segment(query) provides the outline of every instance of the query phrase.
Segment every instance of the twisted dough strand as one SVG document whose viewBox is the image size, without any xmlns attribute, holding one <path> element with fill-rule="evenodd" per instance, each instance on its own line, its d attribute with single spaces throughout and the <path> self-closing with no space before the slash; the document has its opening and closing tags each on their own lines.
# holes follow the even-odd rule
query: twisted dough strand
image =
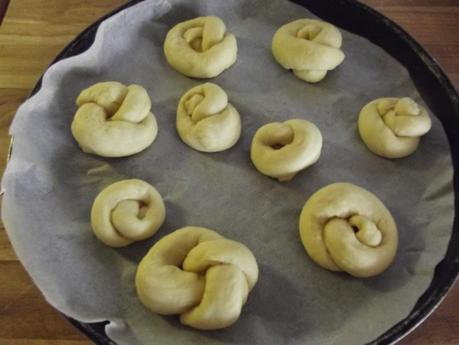
<svg viewBox="0 0 459 345">
<path fill-rule="evenodd" d="M 114 247 L 122 247 L 130 244 L 135 241 L 143 240 L 154 235 L 163 223 L 165 219 L 165 207 L 161 196 L 154 187 L 141 180 L 135 179 L 130 179 L 117 182 L 107 187 L 96 197 L 91 210 L 91 224 L 96 237 L 109 246 Z"/>
<path fill-rule="evenodd" d="M 410 155 L 417 149 L 421 137 L 429 131 L 431 127 L 431 120 L 429 115 L 425 109 L 409 98 L 405 97 L 403 98 L 381 98 L 373 101 L 364 106 L 360 113 L 358 123 L 359 132 L 362 139 L 370 150 L 376 154 L 388 158 L 401 158 Z"/>
<path fill-rule="evenodd" d="M 334 183 L 323 188 L 313 194 L 304 205 L 300 218 L 300 237 L 307 252 L 314 261 L 326 269 L 334 271 L 344 271 L 356 277 L 369 277 L 382 273 L 392 262 L 395 256 L 398 244 L 398 235 L 396 225 L 389 211 L 377 197 L 360 187 L 347 183 Z"/>
<path fill-rule="evenodd" d="M 289 181 L 300 171 L 313 164 L 319 159 L 322 146 L 322 137 L 318 128 L 312 123 L 308 121 L 300 119 L 294 119 L 279 123 L 270 123 L 263 126 L 257 130 L 252 141 L 251 150 L 251 159 L 256 168 L 263 174 L 271 177 L 276 178 L 280 181 Z"/>
<path fill-rule="evenodd" d="M 226 26 L 220 18 L 213 16 L 206 17 L 199 17 L 177 24 L 168 32 L 164 44 L 164 53 L 169 64 L 175 69 L 186 76 L 198 78 L 211 78 L 216 76 L 232 65 L 236 61 L 237 55 L 237 47 L 236 38 L 230 33 L 226 32 Z"/>
<path fill-rule="evenodd" d="M 134 84 L 127 87 L 117 82 L 105 82 L 96 84 L 81 92 L 76 101 L 78 108 L 71 126 L 71 132 L 84 152 L 92 153 L 107 157 L 122 157 L 131 155 L 139 152 L 150 146 L 156 137 L 158 129 L 155 116 L 150 112 L 151 106 L 151 101 L 146 91 L 143 87 Z"/>
<path fill-rule="evenodd" d="M 229 103 L 227 95 L 223 89 L 217 85 L 212 83 L 205 83 L 192 88 L 185 93 L 180 99 L 177 110 L 176 125 L 179 136 L 186 144 L 199 151 L 206 152 L 216 152 L 225 150 L 235 145 L 239 138 L 241 133 L 241 127 L 240 116 L 236 109 Z"/>
<path fill-rule="evenodd" d="M 323 79 L 326 75 L 328 71 L 333 69 L 343 62 L 345 55 L 341 50 L 342 38 L 340 31 L 334 25 L 319 20 L 311 19 L 299 19 L 284 25 L 276 31 L 272 41 L 272 53 L 277 62 L 286 69 L 292 69 L 295 75 L 299 78 L 308 82 L 314 83 Z"/>
<path fill-rule="evenodd" d="M 248 294 L 257 282 L 258 276 L 258 268 L 255 258 L 248 248 L 240 243 L 226 239 L 212 230 L 199 227 L 184 227 L 164 237 L 154 245 L 140 263 L 136 275 L 136 286 L 138 295 L 143 304 L 154 312 L 165 315 L 181 314 L 180 319 L 183 324 L 200 329 L 218 329 L 230 326 L 238 319 L 242 308 L 246 302 Z"/>
</svg>

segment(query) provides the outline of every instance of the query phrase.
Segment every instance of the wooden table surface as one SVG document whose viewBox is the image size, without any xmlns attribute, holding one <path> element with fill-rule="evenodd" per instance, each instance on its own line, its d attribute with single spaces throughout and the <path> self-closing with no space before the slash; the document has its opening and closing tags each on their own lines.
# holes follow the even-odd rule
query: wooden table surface
<svg viewBox="0 0 459 345">
<path fill-rule="evenodd" d="M 8 128 L 18 106 L 25 100 L 31 89 L 52 59 L 74 36 L 99 17 L 125 2 L 125 0 L 11 0 L 3 22 L 0 27 L 0 170 L 2 174 L 9 141 Z M 0 226 L 0 345 L 80 345 L 92 344 L 57 312 L 47 304 L 17 259 L 7 237 L 4 228 Z M 455 85 L 459 86 L 459 0 L 368 0 L 364 1 L 400 24 L 428 49 L 443 67 Z M 459 288 L 456 286 L 429 319 L 400 343 L 406 345 L 449 344 L 459 344 Z M 7 0 L 0 0 L 0 16 L 2 7 Z"/>
</svg>

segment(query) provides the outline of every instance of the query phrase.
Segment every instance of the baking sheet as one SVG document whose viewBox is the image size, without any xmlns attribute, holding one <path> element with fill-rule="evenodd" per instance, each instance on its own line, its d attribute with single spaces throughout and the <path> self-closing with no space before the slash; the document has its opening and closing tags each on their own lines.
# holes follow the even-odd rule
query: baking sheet
<svg viewBox="0 0 459 345">
<path fill-rule="evenodd" d="M 437 118 L 415 155 L 399 160 L 387 160 L 371 154 L 359 138 L 356 126 L 360 108 L 372 99 L 385 96 L 409 96 L 422 103 L 405 69 L 382 50 L 358 36 L 343 31 L 346 61 L 317 85 L 304 83 L 275 63 L 270 52 L 271 38 L 278 26 L 295 19 L 313 16 L 302 7 L 283 1 L 144 1 L 105 21 L 100 27 L 94 45 L 86 52 L 53 65 L 45 74 L 41 90 L 20 108 L 10 131 L 15 138 L 13 154 L 1 184 L 5 191 L 2 209 L 2 217 L 17 254 L 49 302 L 65 314 L 84 322 L 111 320 L 107 334 L 119 344 L 338 344 L 363 343 L 374 339 L 408 314 L 433 277 L 433 269 L 443 256 L 451 233 L 453 213 L 452 165 L 446 137 Z M 180 325 L 177 317 L 163 317 L 148 312 L 135 297 L 134 276 L 137 263 L 159 238 L 184 225 L 206 226 L 247 245 L 254 252 L 260 267 L 260 280 L 250 295 L 239 321 L 229 329 L 209 332 L 197 331 Z M 198 16 L 219 15 L 238 39 L 238 60 L 232 68 L 212 80 L 227 90 L 230 101 L 241 113 L 243 129 L 241 139 L 235 147 L 222 153 L 207 154 L 196 152 L 181 142 L 175 131 L 175 111 L 180 96 L 191 87 L 202 82 L 184 77 L 168 66 L 161 49 L 167 30 L 178 22 Z M 398 254 L 392 267 L 380 276 L 364 280 L 326 271 L 312 262 L 305 253 L 298 236 L 298 219 L 303 204 L 312 193 L 324 185 L 338 181 L 352 182 L 375 193 L 390 209 L 399 227 L 400 243 Z M 152 97 L 153 109 L 159 123 L 159 134 L 154 144 L 141 154 L 121 159 L 109 159 L 83 154 L 70 134 L 70 124 L 76 109 L 74 101 L 80 90 L 104 79 L 144 85 Z M 163 196 L 167 207 L 167 221 L 152 239 L 121 249 L 112 249 L 97 241 L 90 228 L 89 214 L 93 199 L 104 186 L 121 179 L 136 177 L 153 184 Z M 322 132 L 324 145 L 320 161 L 288 183 L 280 183 L 259 174 L 250 162 L 250 142 L 257 128 L 264 123 L 301 117 L 314 122 Z"/>
</svg>

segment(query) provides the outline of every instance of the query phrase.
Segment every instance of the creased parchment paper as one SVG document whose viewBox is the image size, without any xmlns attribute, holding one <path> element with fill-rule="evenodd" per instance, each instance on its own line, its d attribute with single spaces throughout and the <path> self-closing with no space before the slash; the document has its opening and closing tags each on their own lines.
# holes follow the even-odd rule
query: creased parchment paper
<svg viewBox="0 0 459 345">
<path fill-rule="evenodd" d="M 109 320 L 108 335 L 119 344 L 360 344 L 374 339 L 407 315 L 432 278 L 434 267 L 444 255 L 451 231 L 453 215 L 452 169 L 447 140 L 440 124 L 434 117 L 433 128 L 423 139 L 417 153 L 401 160 L 386 160 L 370 153 L 359 138 L 356 127 L 359 110 L 369 101 L 381 96 L 408 96 L 422 102 L 404 68 L 382 50 L 363 39 L 343 31 L 346 61 L 317 85 L 311 85 L 301 81 L 275 63 L 270 52 L 271 37 L 279 26 L 294 19 L 313 16 L 306 9 L 285 1 L 158 1 L 143 2 L 105 21 L 100 27 L 94 44 L 87 52 L 55 64 L 45 74 L 41 91 L 20 107 L 11 129 L 15 139 L 12 157 L 3 180 L 5 194 L 2 213 L 7 230 L 18 256 L 48 301 L 60 311 L 80 321 L 90 322 Z M 137 300 L 134 287 L 136 265 L 153 243 L 170 232 L 185 225 L 206 226 L 247 245 L 257 257 L 261 278 L 249 298 L 239 321 L 229 329 L 209 332 L 197 331 L 180 325 L 177 317 L 162 317 L 149 312 Z M 227 91 L 230 101 L 241 113 L 243 128 L 242 137 L 236 146 L 222 153 L 206 154 L 194 151 L 180 141 L 175 130 L 175 111 L 180 96 L 191 87 L 201 82 L 183 76 L 171 69 L 165 61 L 162 46 L 167 30 L 179 22 L 199 15 L 219 15 L 237 37 L 239 50 L 237 64 L 213 80 Z M 324 270 L 309 260 L 299 240 L 298 219 L 303 204 L 312 193 L 324 185 L 339 181 L 352 182 L 375 193 L 391 210 L 399 227 L 400 247 L 394 264 L 381 276 L 369 279 L 358 279 Z M 105 159 L 83 153 L 71 136 L 70 125 L 76 109 L 75 100 L 80 90 L 94 83 L 107 80 L 141 84 L 148 90 L 159 125 L 159 134 L 154 144 L 141 154 L 121 159 Z M 89 221 L 89 212 L 95 196 L 107 185 L 122 178 L 140 178 L 153 184 L 163 196 L 167 207 L 167 220 L 158 233 L 149 240 L 119 250 L 106 247 L 93 236 Z M 250 162 L 249 151 L 252 137 L 258 127 L 268 122 L 290 119 L 303 118 L 314 122 L 322 131 L 324 143 L 321 160 L 288 183 L 280 183 L 257 172 Z"/>
</svg>

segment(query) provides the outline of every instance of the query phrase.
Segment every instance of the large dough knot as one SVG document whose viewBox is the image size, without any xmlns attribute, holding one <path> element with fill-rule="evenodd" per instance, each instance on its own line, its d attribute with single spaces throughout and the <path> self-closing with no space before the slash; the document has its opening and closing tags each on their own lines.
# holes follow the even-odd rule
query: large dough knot
<svg viewBox="0 0 459 345">
<path fill-rule="evenodd" d="M 78 108 L 71 126 L 71 132 L 84 152 L 92 153 L 107 157 L 122 157 L 131 155 L 139 152 L 150 146 L 156 137 L 158 128 L 155 116 L 151 112 L 151 101 L 146 91 L 143 87 L 134 84 L 127 87 L 117 82 L 102 82 L 94 85 L 82 91 L 76 101 Z"/>
<path fill-rule="evenodd" d="M 134 179 L 118 181 L 107 187 L 96 197 L 91 210 L 91 224 L 94 232 L 97 238 L 106 244 L 112 247 L 122 247 L 130 244 L 135 241 L 143 240 L 153 236 L 164 222 L 166 213 L 164 204 L 161 196 L 155 188 L 142 180 Z"/>
<path fill-rule="evenodd" d="M 292 69 L 295 75 L 302 80 L 313 83 L 322 80 L 326 75 L 328 71 L 333 69 L 343 62 L 345 56 L 340 48 L 342 43 L 342 37 L 340 32 L 334 25 L 319 20 L 311 19 L 299 19 L 284 25 L 276 31 L 272 41 L 272 52 L 274 57 L 280 65 L 287 69 Z"/>
<path fill-rule="evenodd" d="M 237 43 L 234 35 L 227 32 L 225 25 L 220 18 L 213 16 L 200 17 L 183 22 L 176 25 L 168 32 L 164 44 L 164 50 L 166 58 L 170 65 L 175 69 L 186 76 L 198 78 L 211 78 L 216 76 L 231 66 L 236 61 L 237 55 Z"/>
<path fill-rule="evenodd" d="M 192 88 L 183 95 L 178 103 L 176 125 L 179 136 L 186 144 L 199 151 L 208 152 L 216 152 L 225 150 L 233 146 L 239 139 L 241 132 L 241 127 L 240 116 L 236 109 L 228 102 L 227 95 L 223 89 L 217 85 L 212 83 L 206 83 Z"/>
<path fill-rule="evenodd" d="M 376 196 L 362 188 L 348 183 L 334 183 L 323 188 L 313 194 L 304 205 L 300 218 L 300 237 L 307 252 L 314 261 L 325 268 L 334 271 L 344 271 L 356 277 L 370 277 L 381 273 L 393 262 L 398 246 L 398 235 L 396 225 L 390 212 Z"/>
<path fill-rule="evenodd" d="M 425 108 L 420 106 L 416 102 L 409 98 L 381 98 L 373 101 L 364 106 L 360 113 L 358 124 L 360 135 L 362 139 L 371 151 L 381 156 L 388 158 L 399 158 L 407 156 L 414 152 L 417 148 L 420 141 L 420 137 L 428 132 L 431 127 L 431 119 Z"/>
<path fill-rule="evenodd" d="M 294 119 L 279 123 L 270 123 L 263 126 L 257 130 L 252 141 L 251 150 L 251 159 L 256 168 L 263 174 L 271 177 L 276 178 L 280 181 L 289 181 L 300 171 L 313 164 L 319 159 L 322 146 L 322 136 L 318 128 L 312 123 L 308 121 L 300 119 Z"/>
<path fill-rule="evenodd" d="M 136 286 L 138 295 L 143 304 L 155 313 L 166 315 L 179 314 L 182 323 L 195 328 L 207 330 L 224 328 L 233 324 L 239 317 L 243 306 L 246 302 L 248 295 L 258 280 L 258 268 L 255 258 L 249 249 L 241 243 L 226 239 L 212 230 L 199 227 L 185 227 L 165 236 L 154 245 L 140 263 L 136 275 Z"/>
</svg>

